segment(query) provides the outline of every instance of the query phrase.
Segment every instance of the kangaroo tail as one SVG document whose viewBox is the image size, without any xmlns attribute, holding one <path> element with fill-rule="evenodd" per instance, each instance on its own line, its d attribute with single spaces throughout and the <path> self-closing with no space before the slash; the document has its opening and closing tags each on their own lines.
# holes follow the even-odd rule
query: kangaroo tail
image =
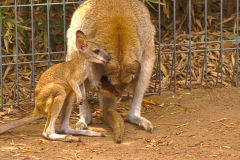
<svg viewBox="0 0 240 160">
<path fill-rule="evenodd" d="M 26 117 L 12 122 L 2 125 L 0 125 L 0 134 L 4 133 L 5 132 L 10 129 L 22 126 L 23 125 L 31 122 L 35 120 L 43 118 L 43 115 L 36 114 L 32 113 L 32 114 Z"/>
<path fill-rule="evenodd" d="M 124 123 L 123 119 L 119 113 L 115 110 L 113 108 L 109 108 L 104 115 L 105 120 L 109 125 L 112 129 L 114 134 L 114 139 L 116 143 L 121 143 L 123 138 L 124 130 Z"/>
</svg>

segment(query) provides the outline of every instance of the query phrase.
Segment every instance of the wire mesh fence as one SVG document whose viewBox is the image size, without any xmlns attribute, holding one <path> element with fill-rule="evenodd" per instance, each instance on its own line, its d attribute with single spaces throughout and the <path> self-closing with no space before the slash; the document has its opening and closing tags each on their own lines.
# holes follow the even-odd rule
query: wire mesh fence
<svg viewBox="0 0 240 160">
<path fill-rule="evenodd" d="M 151 83 L 147 94 L 160 94 L 168 89 L 176 92 L 178 87 L 192 89 L 193 85 L 198 84 L 206 88 L 212 85 L 221 87 L 226 86 L 225 79 L 231 79 L 231 84 L 237 87 L 239 86 L 239 0 L 234 0 L 233 7 L 236 10 L 229 16 L 224 16 L 224 7 L 223 0 L 216 0 L 217 7 L 217 11 L 216 17 L 209 13 L 209 2 L 206 0 L 202 0 L 200 4 L 204 6 L 200 13 L 203 17 L 199 20 L 195 18 L 195 8 L 198 4 L 194 3 L 190 0 L 186 1 L 186 7 L 183 13 L 178 8 L 178 4 L 176 0 L 166 2 L 158 0 L 153 5 L 150 1 L 145 0 L 145 3 L 153 13 L 153 22 L 157 29 L 156 38 L 156 52 L 157 58 Z M 70 22 L 71 16 L 76 8 L 83 1 L 51 0 L 25 0 L 19 1 L 15 0 L 8 3 L 0 2 L 0 63 L 1 107 L 11 105 L 15 106 L 34 103 L 34 91 L 35 85 L 40 76 L 47 68 L 56 63 L 64 61 L 66 54 L 66 31 Z M 230 55 L 232 71 L 229 67 L 225 68 L 225 63 L 229 53 Z M 167 16 L 169 21 L 168 25 L 162 23 L 166 19 L 167 11 L 172 12 L 171 16 Z M 210 23 L 214 23 L 218 26 L 212 30 Z M 225 28 L 230 26 L 232 29 L 231 33 Z M 184 22 L 180 18 L 178 17 L 184 17 Z M 211 33 L 214 30 L 218 30 L 218 32 Z M 199 30 L 195 30 L 198 26 Z"/>
</svg>

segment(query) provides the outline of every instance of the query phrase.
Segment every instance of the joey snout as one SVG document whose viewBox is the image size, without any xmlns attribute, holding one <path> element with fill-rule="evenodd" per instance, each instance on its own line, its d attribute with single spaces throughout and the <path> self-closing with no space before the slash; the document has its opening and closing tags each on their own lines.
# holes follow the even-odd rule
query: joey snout
<svg viewBox="0 0 240 160">
<path fill-rule="evenodd" d="M 103 52 L 99 54 L 101 57 L 103 64 L 105 64 L 105 65 L 111 60 L 111 56 L 109 55 L 104 51 L 101 51 Z"/>
</svg>

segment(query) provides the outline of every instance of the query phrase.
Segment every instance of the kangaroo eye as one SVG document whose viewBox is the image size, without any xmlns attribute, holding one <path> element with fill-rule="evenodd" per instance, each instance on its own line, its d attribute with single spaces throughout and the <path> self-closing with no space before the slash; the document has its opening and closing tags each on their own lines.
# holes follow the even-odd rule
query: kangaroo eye
<svg viewBox="0 0 240 160">
<path fill-rule="evenodd" d="M 96 49 L 93 51 L 95 54 L 99 54 L 100 50 L 98 49 Z"/>
</svg>

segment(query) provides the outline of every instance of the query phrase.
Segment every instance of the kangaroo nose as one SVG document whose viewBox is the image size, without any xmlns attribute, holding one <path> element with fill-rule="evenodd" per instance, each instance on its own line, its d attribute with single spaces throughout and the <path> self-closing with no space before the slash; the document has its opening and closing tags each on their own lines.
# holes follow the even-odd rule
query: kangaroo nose
<svg viewBox="0 0 240 160">
<path fill-rule="evenodd" d="M 111 56 L 107 55 L 109 56 L 106 57 L 109 62 L 111 60 Z"/>
</svg>

